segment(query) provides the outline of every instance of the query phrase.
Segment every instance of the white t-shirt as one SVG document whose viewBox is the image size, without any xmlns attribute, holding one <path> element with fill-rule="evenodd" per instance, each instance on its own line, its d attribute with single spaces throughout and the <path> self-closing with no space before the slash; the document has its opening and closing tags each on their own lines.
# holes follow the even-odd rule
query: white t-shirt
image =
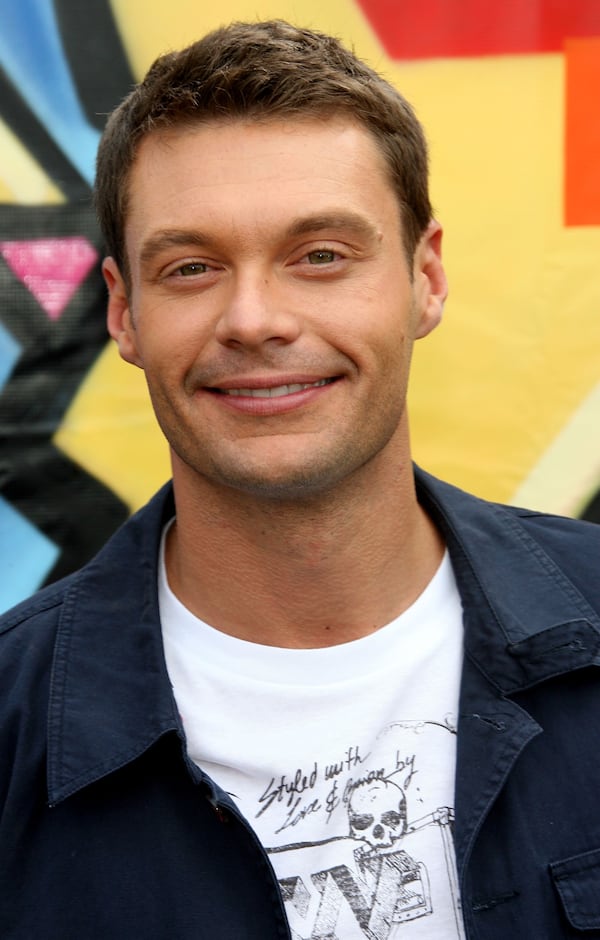
<svg viewBox="0 0 600 940">
<path fill-rule="evenodd" d="M 199 620 L 182 605 L 169 589 L 161 550 L 159 604 L 167 666 L 186 734 L 189 756 L 232 796 L 266 848 L 279 881 L 294 940 L 394 940 L 463 938 L 452 835 L 457 710 L 462 653 L 462 609 L 448 555 L 417 602 L 393 622 L 363 639 L 321 649 L 279 649 L 236 639 Z"/>
</svg>

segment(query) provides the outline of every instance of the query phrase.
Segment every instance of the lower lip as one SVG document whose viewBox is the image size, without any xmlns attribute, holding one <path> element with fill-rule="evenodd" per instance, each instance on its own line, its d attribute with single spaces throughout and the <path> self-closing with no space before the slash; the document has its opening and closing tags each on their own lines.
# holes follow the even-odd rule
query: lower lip
<svg viewBox="0 0 600 940">
<path fill-rule="evenodd" d="M 340 380 L 321 386 L 315 386 L 285 395 L 271 398 L 224 394 L 204 391 L 220 405 L 233 412 L 262 417 L 281 415 L 301 408 L 315 401 L 331 390 Z"/>
</svg>

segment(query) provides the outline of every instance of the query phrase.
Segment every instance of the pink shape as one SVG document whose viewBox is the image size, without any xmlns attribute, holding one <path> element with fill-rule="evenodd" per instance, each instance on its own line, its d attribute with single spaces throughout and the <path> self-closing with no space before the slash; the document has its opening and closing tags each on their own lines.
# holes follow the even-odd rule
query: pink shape
<svg viewBox="0 0 600 940">
<path fill-rule="evenodd" d="M 71 298 L 94 264 L 98 257 L 97 251 L 85 237 L 81 236 L 33 239 L 21 241 L 0 241 L 0 252 L 13 272 L 35 297 L 50 319 L 56 320 L 60 317 Z"/>
</svg>

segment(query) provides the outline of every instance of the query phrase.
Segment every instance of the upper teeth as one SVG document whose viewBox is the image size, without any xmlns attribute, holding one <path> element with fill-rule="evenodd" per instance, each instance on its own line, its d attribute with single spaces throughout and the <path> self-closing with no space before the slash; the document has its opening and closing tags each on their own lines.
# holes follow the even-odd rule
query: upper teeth
<svg viewBox="0 0 600 940">
<path fill-rule="evenodd" d="M 328 383 L 330 379 L 322 379 L 312 383 L 296 383 L 264 388 L 250 388 L 228 389 L 221 389 L 225 394 L 235 396 L 258 397 L 262 397 L 266 398 L 283 396 L 304 390 L 309 388 L 322 386 Z"/>
</svg>

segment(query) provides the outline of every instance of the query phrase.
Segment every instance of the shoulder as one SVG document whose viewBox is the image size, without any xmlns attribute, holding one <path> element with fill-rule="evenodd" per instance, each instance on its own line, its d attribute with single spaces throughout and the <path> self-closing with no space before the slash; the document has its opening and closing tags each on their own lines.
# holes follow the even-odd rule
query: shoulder
<svg viewBox="0 0 600 940">
<path fill-rule="evenodd" d="M 506 527 L 515 534 L 521 529 L 533 539 L 559 547 L 579 548 L 585 545 L 594 546 L 600 545 L 600 525 L 585 521 L 506 504 L 486 500 L 440 480 L 417 468 L 416 472 L 417 488 L 421 500 L 434 516 L 440 516 L 449 524 L 458 529 L 468 530 L 470 526 L 488 528 L 493 528 L 498 525 Z"/>
<path fill-rule="evenodd" d="M 0 616 L 0 686 L 3 692 L 0 708 L 0 724 L 4 723 L 8 715 L 27 707 L 34 708 L 33 703 L 44 689 L 47 696 L 61 614 L 77 576 L 73 575 L 40 591 Z"/>
<path fill-rule="evenodd" d="M 529 510 L 511 507 L 503 508 L 516 519 L 530 538 L 534 540 L 555 563 L 562 570 L 566 573 L 570 580 L 586 593 L 590 587 L 600 588 L 600 524 Z"/>
<path fill-rule="evenodd" d="M 420 501 L 442 531 L 451 550 L 468 558 L 471 566 L 483 581 L 489 582 L 496 574 L 508 575 L 525 586 L 526 575 L 544 575 L 551 580 L 561 574 L 599 609 L 600 605 L 600 525 L 520 507 L 486 501 L 416 469 L 416 480 Z"/>
<path fill-rule="evenodd" d="M 70 577 L 37 593 L 0 617 L 0 687 L 2 691 L 0 702 L 0 749 L 4 757 L 0 771 L 0 812 L 5 803 L 9 789 L 20 785 L 26 777 L 29 787 L 41 786 L 45 773 L 47 720 L 56 644 L 61 613 L 75 577 Z"/>
<path fill-rule="evenodd" d="M 0 615 L 0 646 L 4 647 L 14 639 L 16 633 L 26 629 L 30 624 L 34 630 L 37 624 L 43 630 L 45 625 L 56 623 L 68 592 L 77 576 L 73 574 L 39 591 L 9 610 Z"/>
</svg>

